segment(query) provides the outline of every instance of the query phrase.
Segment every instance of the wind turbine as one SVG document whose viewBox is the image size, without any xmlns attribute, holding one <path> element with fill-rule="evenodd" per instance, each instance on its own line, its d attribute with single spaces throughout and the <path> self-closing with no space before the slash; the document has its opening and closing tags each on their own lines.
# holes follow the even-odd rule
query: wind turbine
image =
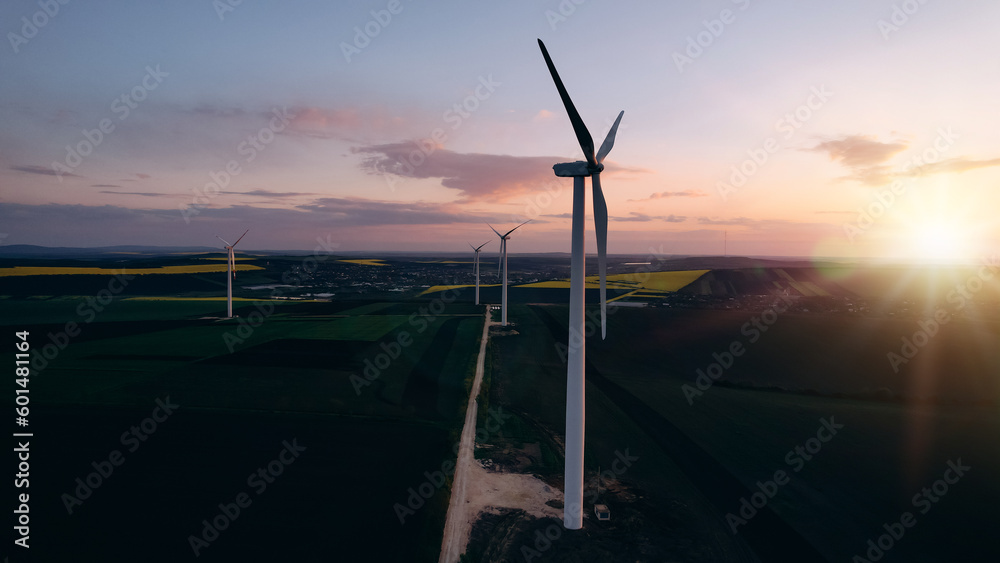
<svg viewBox="0 0 1000 563">
<path fill-rule="evenodd" d="M 501 239 L 500 259 L 500 263 L 499 267 L 502 271 L 503 280 L 502 281 L 502 326 L 507 326 L 507 249 L 506 242 L 512 232 L 530 221 L 530 219 L 518 225 L 506 233 L 502 235 L 490 225 L 489 226 L 497 235 Z"/>
<path fill-rule="evenodd" d="M 479 253 L 482 247 L 489 243 L 489 240 L 478 247 L 474 247 L 471 243 L 469 243 L 470 247 L 474 250 L 475 254 L 474 266 L 474 270 L 476 278 L 475 295 L 475 304 L 479 306 L 479 276 L 480 272 L 479 265 Z"/>
<path fill-rule="evenodd" d="M 586 160 L 553 165 L 555 176 L 574 178 L 572 229 L 571 278 L 569 313 L 569 339 L 568 343 L 564 494 L 564 526 L 568 529 L 582 529 L 583 502 L 585 403 L 585 320 L 584 316 L 585 296 L 585 251 L 584 247 L 585 215 L 585 177 L 592 177 L 600 287 L 602 340 L 606 335 L 606 257 L 608 213 L 600 182 L 600 173 L 604 168 L 603 161 L 613 146 L 616 133 L 624 112 L 620 112 L 595 157 L 593 139 L 568 94 L 543 43 L 539 38 L 538 43 L 548 68 L 568 115 Z"/>
<path fill-rule="evenodd" d="M 232 307 L 232 283 L 235 276 L 235 267 L 234 248 L 247 233 L 249 229 L 246 230 L 236 241 L 235 243 L 231 244 L 218 236 L 216 237 L 226 244 L 225 248 L 228 252 L 227 263 L 228 261 L 227 288 L 227 318 L 233 318 Z"/>
</svg>

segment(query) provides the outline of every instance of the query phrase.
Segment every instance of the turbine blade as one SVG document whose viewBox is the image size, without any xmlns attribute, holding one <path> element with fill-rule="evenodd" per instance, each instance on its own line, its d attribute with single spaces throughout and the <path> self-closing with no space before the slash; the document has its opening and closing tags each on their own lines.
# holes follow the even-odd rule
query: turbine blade
<svg viewBox="0 0 1000 563">
<path fill-rule="evenodd" d="M 470 243 L 468 243 L 471 249 L 472 248 L 474 251 L 478 252 L 478 250 Z"/>
<path fill-rule="evenodd" d="M 502 238 L 503 235 L 502 235 L 497 231 L 492 226 L 487 223 L 487 224 L 491 229 L 495 233 Z"/>
<path fill-rule="evenodd" d="M 247 229 L 237 240 L 232 246 L 234 246 L 235 247 L 244 236 L 248 233 L 249 229 Z"/>
<path fill-rule="evenodd" d="M 526 220 L 528 221 L 523 222 L 512 229 L 505 234 L 504 237 L 508 236 L 509 235 L 514 231 L 525 224 L 529 222 L 531 222 L 531 220 Z"/>
<path fill-rule="evenodd" d="M 606 138 L 600 148 L 597 157 L 597 162 L 602 163 L 604 159 L 613 147 L 617 130 L 624 113 L 624 111 L 621 111 L 615 121 Z"/>
<path fill-rule="evenodd" d="M 599 178 L 599 173 L 592 174 L 595 228 L 598 251 L 598 259 L 600 290 L 602 341 L 606 336 L 606 276 L 607 260 L 606 256 L 607 248 L 608 213 L 606 201 L 604 197 Z"/>
<path fill-rule="evenodd" d="M 591 167 L 596 167 L 597 162 L 594 155 L 594 143 L 592 137 L 579 114 L 567 92 L 543 42 L 538 38 L 538 42 L 547 66 L 553 79 L 575 132 L 579 143 L 587 161 Z"/>
<path fill-rule="evenodd" d="M 490 242 L 491 241 L 486 241 L 478 247 L 477 246 L 477 251 L 482 248 Z"/>
<path fill-rule="evenodd" d="M 236 269 L 235 262 L 234 251 L 232 247 L 230 247 L 229 252 L 229 260 L 233 279 L 236 277 Z"/>
<path fill-rule="evenodd" d="M 232 246 L 226 241 L 217 235 L 216 235 L 218 239 L 225 243 L 227 247 Z"/>
</svg>

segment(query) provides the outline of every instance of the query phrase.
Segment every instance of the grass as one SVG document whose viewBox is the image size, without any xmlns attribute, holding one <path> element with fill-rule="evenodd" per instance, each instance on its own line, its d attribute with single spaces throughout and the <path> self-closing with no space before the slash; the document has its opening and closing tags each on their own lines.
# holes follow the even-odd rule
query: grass
<svg viewBox="0 0 1000 563">
<path fill-rule="evenodd" d="M 302 328 L 290 330 L 284 333 L 286 337 L 305 338 L 323 340 L 338 340 L 374 342 L 384 338 L 387 334 L 407 322 L 407 317 L 399 315 L 379 315 L 377 316 L 353 316 L 341 318 L 333 318 L 320 323 L 306 323 Z"/>
<path fill-rule="evenodd" d="M 563 466 L 562 440 L 565 428 L 566 364 L 562 361 L 546 322 L 554 322 L 564 328 L 568 311 L 565 306 L 515 306 L 511 308 L 511 316 L 516 316 L 518 334 L 491 338 L 491 354 L 487 365 L 489 404 L 494 408 L 501 407 L 513 416 L 503 426 L 498 435 L 489 439 L 494 448 L 480 454 L 502 459 L 512 451 L 526 444 L 538 442 L 540 454 L 525 471 L 540 475 L 556 487 L 561 486 Z M 662 529 L 669 526 L 658 519 L 669 513 L 670 522 L 685 522 L 684 528 L 673 537 L 665 536 L 645 539 L 657 545 L 671 544 L 679 551 L 677 560 L 702 561 L 733 560 L 727 555 L 736 551 L 737 540 L 720 528 L 714 510 L 695 486 L 628 415 L 589 382 L 586 388 L 585 498 L 587 511 L 593 509 L 588 500 L 596 491 L 598 470 L 607 470 L 614 465 L 619 453 L 640 458 L 617 478 L 640 487 L 648 502 L 661 507 L 658 511 L 645 514 L 645 519 L 657 521 L 654 527 Z M 708 545 L 713 546 L 707 555 L 698 552 Z"/>
<path fill-rule="evenodd" d="M 82 296 L 58 296 L 43 300 L 11 298 L 0 300 L 0 325 L 42 324 L 63 325 L 69 321 L 87 325 L 87 319 L 103 322 L 176 320 L 196 318 L 204 316 L 223 316 L 226 311 L 223 297 L 221 301 L 212 299 L 146 300 L 129 297 L 117 297 L 111 302 L 103 306 L 99 303 L 93 304 Z M 293 302 L 277 302 L 275 306 L 283 310 L 295 306 Z"/>
<path fill-rule="evenodd" d="M 1000 402 L 998 377 L 1000 322 L 956 320 L 945 326 L 899 375 L 890 370 L 885 354 L 917 328 L 915 321 L 826 315 L 783 314 L 752 345 L 740 328 L 758 313 L 702 310 L 624 309 L 610 316 L 607 341 L 594 337 L 588 342 L 587 359 L 606 377 L 675 426 L 750 491 L 782 469 L 792 478 L 768 504 L 778 516 L 830 560 L 848 560 L 867 549 L 866 541 L 882 533 L 882 523 L 896 521 L 904 511 L 914 512 L 923 532 L 898 543 L 893 552 L 906 561 L 944 561 L 960 551 L 967 560 L 987 560 L 998 554 L 996 545 L 974 532 L 978 516 L 1000 501 L 1000 486 L 990 477 L 1000 471 L 1000 451 L 993 447 L 1000 435 L 996 406 L 929 404 L 867 400 L 728 387 L 717 382 L 689 406 L 681 387 L 738 339 L 747 349 L 723 376 L 740 384 L 833 393 L 887 386 L 896 391 L 912 391 L 922 383 L 949 400 Z M 565 306 L 511 307 L 520 334 L 491 340 L 490 404 L 517 412 L 518 420 L 507 429 L 509 447 L 563 434 L 565 367 L 539 320 L 547 314 L 565 331 Z M 721 516 L 740 507 L 738 493 L 719 509 L 710 505 L 651 436 L 652 427 L 632 420 L 634 413 L 611 400 L 588 380 L 586 468 L 589 473 L 614 461 L 614 452 L 627 448 L 641 459 L 621 477 L 639 486 L 655 506 L 688 506 L 682 520 L 699 523 L 691 533 L 733 537 Z M 943 475 L 947 461 L 959 459 L 975 468 L 925 515 L 913 506 L 911 497 Z M 846 427 L 796 473 L 786 460 L 786 453 L 815 436 L 823 418 L 833 417 Z M 544 475 L 547 464 L 539 461 L 535 469 Z M 557 466 L 549 476 L 559 480 Z"/>
<path fill-rule="evenodd" d="M 127 300 L 150 301 L 171 301 L 175 302 L 182 301 L 226 301 L 227 297 L 223 296 L 203 297 L 184 297 L 162 296 L 140 296 L 124 298 Z M 265 299 L 253 298 L 233 297 L 231 301 L 284 303 L 288 300 Z M 316 300 L 303 300 L 300 301 L 314 302 Z"/>
<path fill-rule="evenodd" d="M 291 552 L 304 561 L 315 558 L 307 554 L 329 550 L 328 531 L 353 538 L 351 544 L 336 547 L 338 554 L 351 559 L 436 561 L 448 502 L 447 483 L 401 526 L 392 505 L 407 502 L 408 488 L 417 488 L 454 455 L 450 447 L 459 433 L 482 330 L 482 308 L 453 303 L 438 317 L 419 317 L 418 309 L 427 303 L 358 303 L 331 316 L 309 316 L 332 310 L 329 303 L 277 303 L 273 313 L 246 335 L 241 332 L 254 308 L 243 306 L 243 318 L 223 321 L 190 318 L 203 311 L 204 301 L 115 300 L 91 323 L 81 322 L 81 333 L 32 379 L 33 413 L 42 424 L 37 430 L 59 435 L 51 445 L 59 451 L 39 477 L 46 485 L 38 501 L 47 507 L 36 517 L 87 550 L 107 539 L 107 531 L 66 517 L 59 494 L 72 488 L 75 476 L 86 477 L 91 460 L 105 459 L 121 432 L 148 416 L 155 397 L 166 397 L 183 407 L 121 469 L 85 506 L 87 523 L 101 518 L 130 538 L 105 553 L 146 553 L 144 561 L 176 560 L 185 556 L 187 534 L 198 533 L 200 519 L 212 517 L 245 486 L 246 474 L 273 459 L 283 439 L 297 438 L 309 448 L 298 464 L 285 469 L 296 477 L 278 480 L 245 513 L 207 552 L 220 557 L 255 558 L 262 553 L 278 553 L 280 542 L 295 537 Z M 52 325 L 34 323 L 71 319 L 80 299 L 25 300 L 1 299 L 3 308 L 17 310 L 18 327 L 30 329 L 33 347 L 43 346 Z M 357 392 L 350 377 L 365 374 L 366 361 L 374 361 L 405 332 L 410 341 L 375 379 Z M 152 501 L 168 506 L 141 520 L 121 515 L 141 511 Z M 164 532 L 178 540 L 154 553 L 147 551 Z M 143 496 L 132 494 L 141 483 L 154 483 Z M 230 353 L 225 335 L 242 338 Z M 66 554 L 53 544 L 53 559 Z M 55 430 L 69 424 L 73 431 Z"/>
<path fill-rule="evenodd" d="M 881 524 L 912 508 L 910 497 L 943 473 L 947 459 L 975 460 L 988 476 L 1000 469 L 1000 455 L 990 446 L 999 438 L 996 407 L 932 405 L 872 401 L 728 388 L 717 383 L 689 405 L 680 386 L 692 383 L 697 369 L 705 369 L 733 340 L 742 339 L 747 348 L 723 377 L 749 385 L 818 390 L 827 393 L 885 386 L 896 392 L 914 392 L 920 384 L 949 400 L 1000 400 L 996 375 L 1000 354 L 980 343 L 1000 336 L 996 323 L 951 321 L 900 374 L 893 373 L 885 359 L 886 351 L 899 346 L 900 335 L 913 333 L 915 321 L 788 314 L 779 318 L 755 344 L 749 344 L 739 329 L 752 314 L 663 312 L 623 310 L 610 319 L 609 342 L 595 342 L 587 355 L 605 374 L 685 432 L 749 487 L 780 469 L 790 471 L 784 455 L 815 434 L 821 417 L 835 416 L 847 428 L 806 465 L 774 501 L 777 512 L 832 560 L 846 560 L 863 551 L 867 538 L 878 536 Z M 948 546 L 962 545 L 980 558 L 992 548 L 964 529 L 974 527 L 968 516 L 1000 500 L 1000 488 L 994 482 L 969 480 L 957 486 L 969 487 L 926 516 L 929 524 L 918 539 L 898 543 L 898 557 L 915 561 L 947 559 Z"/>
<path fill-rule="evenodd" d="M 392 506 L 407 503 L 408 489 L 425 483 L 424 471 L 437 471 L 452 450 L 447 431 L 432 426 L 310 414 L 207 410 L 170 398 L 178 407 L 134 453 L 120 443 L 119 435 L 151 415 L 154 396 L 135 409 L 105 408 L 31 409 L 37 420 L 36 435 L 47 435 L 47 447 L 38 449 L 32 475 L 32 522 L 65 540 L 58 542 L 31 542 L 37 558 L 48 561 L 72 561 L 84 553 L 100 553 L 105 561 L 176 562 L 195 558 L 186 538 L 202 533 L 202 522 L 220 514 L 219 503 L 233 503 L 238 493 L 247 493 L 252 500 L 200 555 L 211 560 L 241 561 L 280 560 L 312 561 L 329 559 L 331 552 L 344 561 L 437 561 L 447 502 L 447 490 L 439 490 L 401 525 Z M 124 454 L 124 462 L 69 516 L 63 508 L 62 493 L 74 494 L 75 478 L 84 478 L 115 449 Z M 276 460 L 285 440 L 306 448 L 261 493 L 247 483 L 248 475 Z"/>
</svg>

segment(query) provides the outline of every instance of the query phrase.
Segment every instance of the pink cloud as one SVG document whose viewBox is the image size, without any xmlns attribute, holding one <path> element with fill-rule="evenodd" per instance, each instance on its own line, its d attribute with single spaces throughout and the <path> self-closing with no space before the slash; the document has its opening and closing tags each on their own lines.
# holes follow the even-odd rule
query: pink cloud
<svg viewBox="0 0 1000 563">
<path fill-rule="evenodd" d="M 501 201 L 538 190 L 542 184 L 555 180 L 552 170 L 553 163 L 565 160 L 557 157 L 521 157 L 472 153 L 466 154 L 454 152 L 429 143 L 400 142 L 354 148 L 351 152 L 364 155 L 361 165 L 362 169 L 374 174 L 389 174 L 416 179 L 440 178 L 442 186 L 458 190 L 462 201 L 484 200 L 489 201 Z"/>
<path fill-rule="evenodd" d="M 708 195 L 700 190 L 684 190 L 682 191 L 667 191 L 656 193 L 652 193 L 648 198 L 642 199 L 632 199 L 628 201 L 645 201 L 675 197 L 705 197 Z"/>
<path fill-rule="evenodd" d="M 852 168 L 873 166 L 886 161 L 896 154 L 906 149 L 908 145 L 902 142 L 884 143 L 865 135 L 850 135 L 842 138 L 825 141 L 808 150 L 819 152 L 826 152 L 832 160 L 840 161 L 844 165 Z"/>
</svg>

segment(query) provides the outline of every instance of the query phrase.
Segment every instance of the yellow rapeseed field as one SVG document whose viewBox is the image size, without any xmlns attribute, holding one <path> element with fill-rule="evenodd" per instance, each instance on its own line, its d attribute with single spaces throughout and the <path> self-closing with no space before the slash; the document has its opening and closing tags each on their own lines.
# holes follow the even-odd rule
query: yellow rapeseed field
<svg viewBox="0 0 1000 563">
<path fill-rule="evenodd" d="M 342 262 L 356 264 L 360 265 L 381 266 L 388 266 L 382 259 L 342 259 L 337 262 Z"/>
<path fill-rule="evenodd" d="M 710 270 L 689 270 L 685 271 L 643 272 L 611 275 L 607 277 L 607 289 L 624 289 L 671 292 L 681 289 L 709 271 Z M 517 286 L 521 287 L 569 289 L 570 285 L 570 280 L 552 280 Z M 591 289 L 599 287 L 599 276 L 586 276 L 586 288 Z"/>
<path fill-rule="evenodd" d="M 454 289 L 459 289 L 469 287 L 476 287 L 473 285 L 434 285 L 422 292 L 417 296 Z M 484 284 L 480 283 L 480 288 L 491 287 L 495 287 L 501 284 Z"/>
</svg>

